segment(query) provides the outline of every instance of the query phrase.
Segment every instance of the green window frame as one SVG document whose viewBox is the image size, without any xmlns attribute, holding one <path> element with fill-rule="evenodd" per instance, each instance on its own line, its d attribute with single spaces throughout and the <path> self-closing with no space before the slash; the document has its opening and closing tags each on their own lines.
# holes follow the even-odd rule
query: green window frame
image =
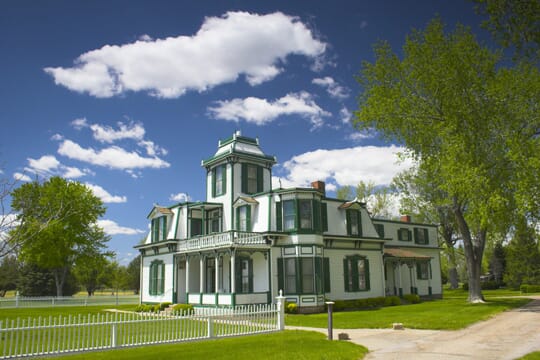
<svg viewBox="0 0 540 360">
<path fill-rule="evenodd" d="M 241 294 L 253 293 L 253 260 L 248 257 L 238 257 L 235 263 L 236 293 Z"/>
<path fill-rule="evenodd" d="M 203 224 L 202 219 L 198 218 L 191 218 L 190 221 L 190 237 L 198 236 L 203 234 Z"/>
<path fill-rule="evenodd" d="M 165 265 L 163 261 L 159 260 L 155 260 L 150 264 L 149 285 L 149 295 L 161 295 L 164 293 L 165 275 Z"/>
<path fill-rule="evenodd" d="M 244 205 L 237 208 L 236 209 L 236 229 L 239 231 L 251 231 L 251 206 L 249 205 Z"/>
<path fill-rule="evenodd" d="M 293 295 L 321 294 L 330 291 L 329 262 L 328 258 L 314 257 L 292 257 L 288 258 L 278 258 L 278 285 L 279 289 L 284 291 L 284 294 Z"/>
<path fill-rule="evenodd" d="M 258 165 L 246 163 L 242 163 L 242 184 L 241 188 L 243 193 L 248 194 L 252 194 L 262 192 L 264 184 L 263 181 L 263 167 Z"/>
<path fill-rule="evenodd" d="M 222 209 L 214 209 L 207 212 L 206 213 L 206 234 L 222 232 Z"/>
<path fill-rule="evenodd" d="M 320 233 L 325 227 L 327 231 L 328 226 L 326 208 L 326 204 L 321 204 L 320 200 L 312 199 L 288 199 L 280 202 L 276 202 L 276 227 L 278 231 L 309 233 Z"/>
<path fill-rule="evenodd" d="M 426 228 L 414 228 L 414 239 L 416 244 L 425 244 L 423 245 L 429 244 L 429 238 L 428 229 Z"/>
<path fill-rule="evenodd" d="M 370 291 L 370 282 L 369 261 L 367 258 L 358 256 L 350 256 L 352 257 L 347 257 L 343 260 L 344 272 L 344 288 L 345 292 L 353 292 Z"/>
<path fill-rule="evenodd" d="M 374 224 L 376 231 L 379 237 L 380 238 L 384 238 L 385 234 L 384 224 Z"/>
<path fill-rule="evenodd" d="M 347 234 L 347 235 L 352 236 L 362 236 L 362 230 L 361 215 L 359 210 L 349 209 L 347 209 L 346 212 Z"/>
<path fill-rule="evenodd" d="M 412 241 L 412 233 L 409 229 L 405 228 L 401 228 L 397 230 L 398 234 L 398 240 L 401 241 L 408 241 L 408 242 Z"/>
<path fill-rule="evenodd" d="M 152 219 L 151 224 L 151 242 L 157 242 L 161 241 L 166 240 L 167 230 L 167 217 L 165 216 L 162 216 Z"/>
<path fill-rule="evenodd" d="M 220 196 L 226 194 L 226 166 L 225 164 L 213 168 L 212 173 L 212 197 Z"/>
<path fill-rule="evenodd" d="M 417 279 L 422 280 L 427 280 L 429 277 L 430 279 L 430 268 L 429 270 L 430 264 L 427 262 L 420 262 L 416 264 L 417 274 Z"/>
<path fill-rule="evenodd" d="M 297 229 L 296 208 L 296 200 L 286 200 L 281 202 L 283 209 L 282 213 L 283 219 L 283 231 L 293 231 Z"/>
<path fill-rule="evenodd" d="M 328 217 L 327 204 L 323 202 L 321 204 L 320 202 L 321 210 L 321 219 L 322 231 L 324 232 L 328 231 Z"/>
</svg>

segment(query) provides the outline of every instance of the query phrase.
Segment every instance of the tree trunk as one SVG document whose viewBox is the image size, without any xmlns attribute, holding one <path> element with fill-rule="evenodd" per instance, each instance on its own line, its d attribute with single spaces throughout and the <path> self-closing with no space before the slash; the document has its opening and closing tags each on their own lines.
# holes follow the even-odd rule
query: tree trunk
<svg viewBox="0 0 540 360">
<path fill-rule="evenodd" d="M 468 302 L 475 303 L 484 302 L 484 298 L 481 289 L 480 274 L 481 276 L 482 259 L 485 245 L 486 233 L 485 229 L 480 229 L 474 239 L 471 234 L 469 226 L 463 214 L 461 207 L 457 203 L 454 199 L 454 207 L 453 209 L 460 232 L 462 236 L 464 250 L 467 268 L 467 272 L 469 284 L 469 290 Z"/>
<path fill-rule="evenodd" d="M 444 231 L 443 237 L 447 248 L 448 260 L 448 277 L 450 284 L 450 289 L 457 289 L 459 286 L 459 281 L 458 277 L 456 256 L 455 252 L 454 243 L 454 239 L 452 238 L 453 232 L 452 228 L 450 231 Z"/>
<path fill-rule="evenodd" d="M 458 274 L 456 267 L 455 266 L 453 267 L 449 267 L 448 272 L 448 276 L 450 284 L 450 289 L 456 289 L 459 287 L 459 283 Z"/>
<path fill-rule="evenodd" d="M 65 267 L 58 269 L 54 269 L 53 272 L 55 281 L 56 291 L 56 296 L 58 297 L 62 297 L 63 295 L 63 288 L 65 281 L 68 269 L 67 267 Z"/>
</svg>

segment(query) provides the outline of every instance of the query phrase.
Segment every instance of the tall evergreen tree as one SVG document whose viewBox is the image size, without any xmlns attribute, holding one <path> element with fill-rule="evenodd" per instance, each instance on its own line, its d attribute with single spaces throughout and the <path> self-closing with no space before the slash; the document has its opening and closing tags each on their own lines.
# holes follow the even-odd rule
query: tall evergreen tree
<svg viewBox="0 0 540 360">
<path fill-rule="evenodd" d="M 506 271 L 504 275 L 504 280 L 507 285 L 516 289 L 522 284 L 540 284 L 540 252 L 538 248 L 538 236 L 535 230 L 528 225 L 525 219 L 523 219 L 517 223 L 514 235 L 507 248 L 506 257 Z"/>
</svg>

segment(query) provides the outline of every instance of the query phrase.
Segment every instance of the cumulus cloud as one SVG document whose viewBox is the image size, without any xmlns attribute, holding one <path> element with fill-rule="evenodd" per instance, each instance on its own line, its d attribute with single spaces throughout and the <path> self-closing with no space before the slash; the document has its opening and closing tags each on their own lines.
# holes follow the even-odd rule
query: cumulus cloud
<svg viewBox="0 0 540 360">
<path fill-rule="evenodd" d="M 143 230 L 120 226 L 115 221 L 103 219 L 104 220 L 98 220 L 98 226 L 104 229 L 105 233 L 108 235 L 135 235 L 145 233 L 145 231 Z"/>
<path fill-rule="evenodd" d="M 89 94 L 96 97 L 110 97 L 130 91 L 145 91 L 154 96 L 165 98 L 177 98 L 189 90 L 203 91 L 220 84 L 235 82 L 239 76 L 244 75 L 247 82 L 253 86 L 272 79 L 283 71 L 286 59 L 290 55 L 298 55 L 305 56 L 318 62 L 326 50 L 326 44 L 315 38 L 311 30 L 297 18 L 286 15 L 280 12 L 264 15 L 253 14 L 245 12 L 229 12 L 220 17 L 207 17 L 198 32 L 191 36 L 179 36 L 153 40 L 148 34 L 133 43 L 121 45 L 106 45 L 101 48 L 81 54 L 74 62 L 74 67 L 48 67 L 43 70 L 52 76 L 56 84 L 64 86 L 73 91 Z"/>
<path fill-rule="evenodd" d="M 65 140 L 59 145 L 58 153 L 69 158 L 89 163 L 94 165 L 123 170 L 141 168 L 169 168 L 170 164 L 156 156 L 144 157 L 135 152 L 130 152 L 118 146 L 112 146 L 98 150 L 91 148 L 83 148 L 78 144 L 70 140 Z"/>
<path fill-rule="evenodd" d="M 316 78 L 312 80 L 312 83 L 320 86 L 326 89 L 327 93 L 333 98 L 340 99 L 344 99 L 349 97 L 349 89 L 339 84 L 331 77 L 328 76 L 323 78 Z"/>
<path fill-rule="evenodd" d="M 350 123 L 352 117 L 352 113 L 345 107 L 342 107 L 340 110 L 339 114 L 341 119 L 342 124 L 346 124 Z"/>
<path fill-rule="evenodd" d="M 169 198 L 169 200 L 179 202 L 187 202 L 192 200 L 190 196 L 188 194 L 184 193 L 179 193 L 175 194 L 171 194 Z"/>
<path fill-rule="evenodd" d="M 309 119 L 313 126 L 317 127 L 321 126 L 324 122 L 323 118 L 332 115 L 324 110 L 315 102 L 310 94 L 306 92 L 299 93 L 290 93 L 283 97 L 272 102 L 265 99 L 250 97 L 243 99 L 237 98 L 232 100 L 218 101 L 215 106 L 208 108 L 210 115 L 217 119 L 232 121 L 238 121 L 243 120 L 249 123 L 253 123 L 257 125 L 264 125 L 273 121 L 280 116 L 285 115 L 297 115 Z"/>
<path fill-rule="evenodd" d="M 378 135 L 376 130 L 374 129 L 366 129 L 368 130 L 356 131 L 351 133 L 346 137 L 350 140 L 355 141 L 361 141 L 367 139 L 372 139 L 377 137 Z"/>
<path fill-rule="evenodd" d="M 104 203 L 123 203 L 127 202 L 127 197 L 125 196 L 112 195 L 107 191 L 105 189 L 98 185 L 87 183 L 84 184 L 92 191 L 94 195 L 101 199 Z"/>
<path fill-rule="evenodd" d="M 45 177 L 56 176 L 60 176 L 69 179 L 74 179 L 93 174 L 90 170 L 67 166 L 58 161 L 56 157 L 52 155 L 44 155 L 38 159 L 28 158 L 28 166 L 24 168 L 25 172 L 34 174 Z"/>
<path fill-rule="evenodd" d="M 282 164 L 281 169 L 285 174 L 282 178 L 273 177 L 273 187 L 279 187 L 280 180 L 282 187 L 299 187 L 309 186 L 312 181 L 319 180 L 326 181 L 333 189 L 337 186 L 356 186 L 359 181 L 373 182 L 377 185 L 389 185 L 396 174 L 412 166 L 412 160 L 398 161 L 398 154 L 405 149 L 393 145 L 388 147 L 365 146 L 332 150 L 320 149 L 295 156 Z"/>
<path fill-rule="evenodd" d="M 17 172 L 13 174 L 13 178 L 15 181 L 30 182 L 33 180 L 27 175 L 22 173 Z"/>
</svg>

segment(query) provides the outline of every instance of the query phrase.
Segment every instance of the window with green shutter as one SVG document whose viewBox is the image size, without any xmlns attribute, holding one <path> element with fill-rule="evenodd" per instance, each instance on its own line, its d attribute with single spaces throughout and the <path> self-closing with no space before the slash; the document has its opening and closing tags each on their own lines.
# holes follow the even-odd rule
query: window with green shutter
<svg viewBox="0 0 540 360">
<path fill-rule="evenodd" d="M 414 235 L 415 243 L 418 244 L 429 244 L 428 231 L 428 229 L 426 228 L 414 228 Z"/>
<path fill-rule="evenodd" d="M 253 259 L 246 257 L 239 257 L 236 262 L 236 268 L 235 272 L 236 280 L 236 292 L 242 294 L 253 293 Z"/>
<path fill-rule="evenodd" d="M 369 262 L 367 258 L 356 256 L 347 257 L 343 260 L 344 272 L 344 290 L 347 292 L 351 292 L 366 291 L 370 290 Z"/>
<path fill-rule="evenodd" d="M 412 239 L 412 234 L 410 230 L 406 228 L 400 228 L 402 229 L 398 229 L 398 240 L 403 241 L 411 241 Z"/>
<path fill-rule="evenodd" d="M 156 242 L 164 240 L 166 240 L 167 228 L 167 218 L 166 216 L 163 216 L 152 219 L 151 224 L 151 242 Z"/>
<path fill-rule="evenodd" d="M 278 266 L 278 288 L 283 290 L 285 294 L 291 295 L 294 294 L 322 294 L 329 285 L 329 279 L 325 273 L 324 267 L 328 267 L 328 262 L 319 257 L 292 257 L 290 258 L 278 258 L 277 262 Z"/>
<path fill-rule="evenodd" d="M 262 192 L 264 187 L 263 178 L 263 167 L 254 164 L 242 163 L 242 172 L 241 177 L 242 181 L 241 188 L 243 193 L 248 194 L 252 194 Z"/>
<path fill-rule="evenodd" d="M 347 233 L 350 236 L 362 236 L 361 223 L 360 211 L 351 209 L 346 210 Z"/>
<path fill-rule="evenodd" d="M 162 260 L 155 260 L 150 264 L 149 289 L 149 295 L 162 295 L 164 292 L 164 280 L 165 266 Z"/>
<path fill-rule="evenodd" d="M 383 224 L 374 224 L 376 230 L 379 237 L 380 238 L 384 238 L 385 235 L 384 226 Z"/>
<path fill-rule="evenodd" d="M 236 229 L 240 231 L 251 231 L 251 207 L 248 205 L 243 205 L 245 206 L 241 206 L 236 209 Z"/>
<path fill-rule="evenodd" d="M 417 270 L 417 279 L 426 280 L 429 278 L 429 264 L 426 262 L 420 262 L 416 264 Z"/>
<path fill-rule="evenodd" d="M 215 167 L 212 171 L 212 193 L 213 197 L 224 195 L 226 192 L 226 164 Z"/>
</svg>

